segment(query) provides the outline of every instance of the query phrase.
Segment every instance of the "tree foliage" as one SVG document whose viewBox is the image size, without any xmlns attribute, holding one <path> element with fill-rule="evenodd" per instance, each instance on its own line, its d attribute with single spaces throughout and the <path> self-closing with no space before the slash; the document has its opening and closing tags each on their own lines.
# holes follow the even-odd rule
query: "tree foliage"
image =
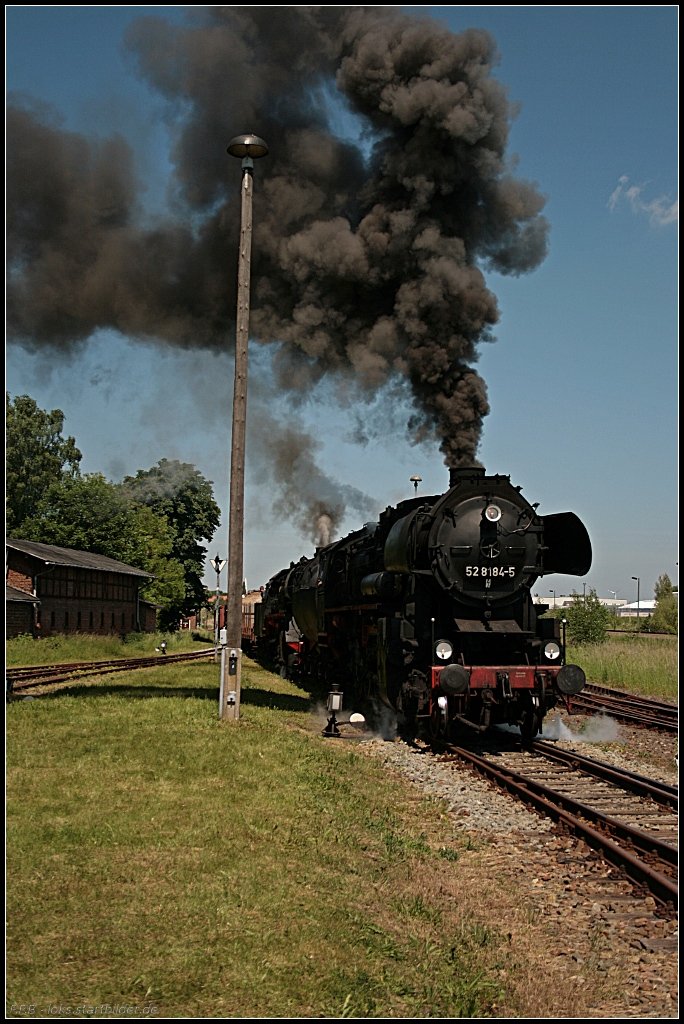
<svg viewBox="0 0 684 1024">
<path fill-rule="evenodd" d="M 179 614 L 187 614 L 203 605 L 206 599 L 204 583 L 202 579 L 206 562 L 207 548 L 202 545 L 201 540 L 211 541 L 220 521 L 220 509 L 213 497 L 212 486 L 194 466 L 174 460 L 161 459 L 157 465 L 146 471 L 139 470 L 135 477 L 125 477 L 122 486 L 124 493 L 138 504 L 144 505 L 166 518 L 172 530 L 174 538 L 172 554 L 184 567 L 185 598 L 176 610 Z"/>
<path fill-rule="evenodd" d="M 141 593 L 144 599 L 159 606 L 162 629 L 173 615 L 173 623 L 177 626 L 178 616 L 174 611 L 182 604 L 185 594 L 184 566 L 173 555 L 174 537 L 172 528 L 166 519 L 145 506 L 132 505 L 129 512 L 125 562 L 129 564 L 142 568 L 154 577 Z"/>
<path fill-rule="evenodd" d="M 129 507 L 119 489 L 101 474 L 87 474 L 78 478 L 56 481 L 50 486 L 36 506 L 31 517 L 25 521 L 22 531 L 22 539 L 87 551 L 123 561 L 122 550 L 125 545 Z"/>
<path fill-rule="evenodd" d="M 670 597 L 674 594 L 674 589 L 668 574 L 662 574 L 656 582 L 654 589 L 654 594 L 656 603 L 665 598 Z"/>
<path fill-rule="evenodd" d="M 64 415 L 58 408 L 49 412 L 40 409 L 34 399 L 27 395 L 17 396 L 13 401 L 6 391 L 6 532 L 11 536 L 17 536 L 22 532 L 23 524 L 34 515 L 37 506 L 51 487 L 63 481 L 76 479 L 80 474 L 81 453 L 76 446 L 74 437 L 63 437 Z"/>
<path fill-rule="evenodd" d="M 658 578 L 654 590 L 656 605 L 650 618 L 649 627 L 652 631 L 676 634 L 678 630 L 678 597 L 668 575 L 664 574 Z"/>
<path fill-rule="evenodd" d="M 610 610 L 599 601 L 595 589 L 592 588 L 586 595 L 572 594 L 572 603 L 563 611 L 568 623 L 568 638 L 571 643 L 578 644 L 597 644 L 604 641 L 611 618 Z"/>
</svg>

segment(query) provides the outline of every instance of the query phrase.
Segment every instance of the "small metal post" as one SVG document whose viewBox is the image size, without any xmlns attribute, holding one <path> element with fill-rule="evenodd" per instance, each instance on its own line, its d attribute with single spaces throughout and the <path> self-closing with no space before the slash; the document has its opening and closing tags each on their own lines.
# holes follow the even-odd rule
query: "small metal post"
<svg viewBox="0 0 684 1024">
<path fill-rule="evenodd" d="M 214 638 L 215 642 L 214 661 L 218 663 L 219 657 L 219 632 L 220 610 L 220 574 L 226 563 L 217 553 L 214 559 L 211 563 L 216 573 L 216 591 L 214 615 Z"/>
</svg>

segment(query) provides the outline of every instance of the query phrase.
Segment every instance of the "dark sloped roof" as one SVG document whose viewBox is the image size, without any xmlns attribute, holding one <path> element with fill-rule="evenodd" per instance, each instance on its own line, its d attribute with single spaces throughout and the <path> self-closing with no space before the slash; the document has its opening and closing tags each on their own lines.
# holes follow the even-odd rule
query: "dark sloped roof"
<svg viewBox="0 0 684 1024">
<path fill-rule="evenodd" d="M 6 544 L 8 549 L 18 551 L 35 558 L 47 565 L 55 565 L 68 566 L 105 572 L 113 572 L 135 576 L 147 579 L 153 579 L 153 575 L 131 566 L 102 555 L 52 545 L 20 540 L 7 539 Z"/>
<path fill-rule="evenodd" d="M 37 605 L 41 603 L 36 597 L 26 592 L 6 584 L 6 602 L 20 602 L 29 603 Z"/>
</svg>

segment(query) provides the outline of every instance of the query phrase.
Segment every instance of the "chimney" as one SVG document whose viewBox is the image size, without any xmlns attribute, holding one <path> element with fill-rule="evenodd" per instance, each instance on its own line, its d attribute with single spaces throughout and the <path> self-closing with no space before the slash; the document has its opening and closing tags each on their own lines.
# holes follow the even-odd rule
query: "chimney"
<svg viewBox="0 0 684 1024">
<path fill-rule="evenodd" d="M 454 487 L 466 479 L 480 479 L 484 477 L 486 472 L 483 467 L 476 467 L 460 467 L 450 468 L 449 473 L 449 486 Z"/>
</svg>

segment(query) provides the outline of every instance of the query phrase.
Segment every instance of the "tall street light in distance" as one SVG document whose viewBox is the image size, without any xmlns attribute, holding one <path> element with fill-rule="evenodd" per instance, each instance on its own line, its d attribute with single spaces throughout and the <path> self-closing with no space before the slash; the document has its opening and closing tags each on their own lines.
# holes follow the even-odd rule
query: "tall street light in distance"
<svg viewBox="0 0 684 1024">
<path fill-rule="evenodd" d="M 226 649 L 222 652 L 220 696 L 220 719 L 237 720 L 240 712 L 242 619 L 245 449 L 250 293 L 250 264 L 251 258 L 253 170 L 255 159 L 268 155 L 268 147 L 264 140 L 253 134 L 244 134 L 231 139 L 226 149 L 229 154 L 242 160 L 241 207 L 241 222 L 238 269 L 234 387 L 233 404 L 229 514 Z"/>
<path fill-rule="evenodd" d="M 218 552 L 211 563 L 216 573 L 216 593 L 214 613 L 214 623 L 215 645 L 214 661 L 218 663 L 219 657 L 219 636 L 220 614 L 220 574 L 226 564 L 226 560 L 220 558 Z"/>
<path fill-rule="evenodd" d="M 417 496 L 418 484 L 422 482 L 422 478 L 418 475 L 411 475 L 410 480 L 414 485 L 414 492 Z"/>
<path fill-rule="evenodd" d="M 640 616 L 640 577 L 634 576 L 630 577 L 637 582 L 637 620 Z"/>
<path fill-rule="evenodd" d="M 608 593 L 612 594 L 614 600 L 613 609 L 613 616 L 616 627 L 617 625 L 617 592 L 609 589 Z"/>
</svg>

